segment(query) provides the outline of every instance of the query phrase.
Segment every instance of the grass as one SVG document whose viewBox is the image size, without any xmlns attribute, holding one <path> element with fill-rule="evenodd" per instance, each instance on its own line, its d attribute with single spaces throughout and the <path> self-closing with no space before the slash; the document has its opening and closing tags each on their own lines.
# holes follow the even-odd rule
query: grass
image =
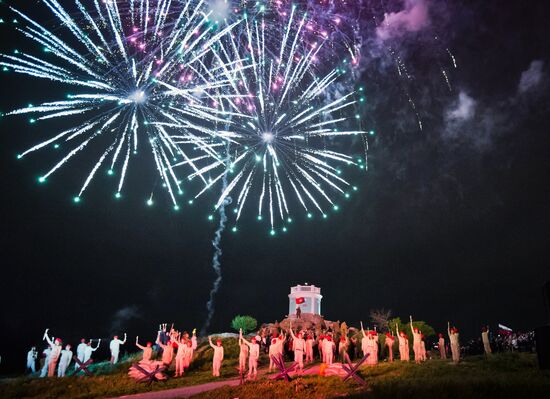
<svg viewBox="0 0 550 399">
<path fill-rule="evenodd" d="M 225 387 L 194 396 L 198 399 L 225 399 L 230 398 L 249 399 L 302 398 L 323 399 L 343 397 L 360 398 L 408 398 L 413 397 L 427 399 L 481 398 L 485 399 L 508 398 L 520 399 L 527 398 L 550 398 L 550 374 L 538 370 L 534 354 L 498 354 L 487 360 L 483 357 L 469 357 L 458 365 L 436 360 L 429 361 L 422 365 L 395 363 L 391 364 L 383 363 L 376 367 L 362 367 L 361 374 L 368 382 L 367 388 L 359 387 L 355 382 L 343 382 L 337 377 L 307 376 L 295 379 L 290 383 L 263 379 L 235 387 Z M 210 368 L 211 350 L 204 346 L 199 348 L 192 370 L 182 378 L 156 383 L 151 386 L 137 384 L 126 375 L 131 359 L 114 367 L 105 362 L 94 366 L 97 373 L 94 377 L 69 377 L 62 379 L 41 379 L 24 377 L 0 381 L 0 398 L 98 398 L 195 385 L 218 380 L 212 377 Z M 237 343 L 226 340 L 225 344 L 227 357 L 222 368 L 222 378 L 237 377 Z M 266 366 L 266 358 L 262 358 L 262 365 Z"/>
<path fill-rule="evenodd" d="M 264 381 L 250 382 L 238 387 L 226 387 L 192 397 L 196 399 L 218 399 L 235 398 L 244 399 L 307 398 L 324 399 L 341 397 L 382 399 L 415 398 L 459 399 L 466 398 L 500 399 L 505 398 L 521 399 L 526 398 L 550 398 L 550 374 L 538 371 L 535 356 L 526 354 L 503 354 L 494 356 L 487 361 L 481 356 L 468 358 L 458 365 L 436 360 L 427 362 L 421 365 L 396 363 L 392 364 L 383 363 L 376 367 L 362 367 L 361 374 L 368 382 L 367 388 L 362 388 L 353 382 L 343 382 L 337 377 L 308 376 L 296 379 L 290 383 L 279 381 Z"/>
<path fill-rule="evenodd" d="M 94 373 L 94 377 L 71 376 L 60 379 L 56 378 L 38 378 L 24 377 L 5 379 L 0 380 L 0 399 L 10 398 L 61 399 L 85 399 L 110 397 L 136 393 L 168 389 L 195 385 L 220 380 L 212 376 L 211 369 L 212 350 L 206 343 L 197 348 L 190 370 L 181 378 L 172 378 L 149 385 L 137 383 L 126 374 L 131 364 L 139 360 L 141 356 L 132 356 L 124 358 L 118 364 L 113 366 L 108 362 L 94 363 L 89 369 Z M 221 371 L 222 378 L 238 377 L 238 343 L 236 339 L 224 339 L 225 358 Z M 74 367 L 72 363 L 68 371 L 72 371 Z M 173 375 L 173 370 L 170 370 L 169 375 Z"/>
</svg>

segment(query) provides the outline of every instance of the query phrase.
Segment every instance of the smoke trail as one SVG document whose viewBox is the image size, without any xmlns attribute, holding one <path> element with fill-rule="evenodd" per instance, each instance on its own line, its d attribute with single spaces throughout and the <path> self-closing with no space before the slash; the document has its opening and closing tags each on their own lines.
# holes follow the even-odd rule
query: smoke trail
<svg viewBox="0 0 550 399">
<path fill-rule="evenodd" d="M 201 329 L 200 335 L 204 337 L 209 327 L 215 310 L 214 305 L 215 296 L 218 291 L 222 281 L 222 275 L 220 259 L 222 254 L 221 243 L 222 234 L 225 229 L 227 218 L 224 208 L 232 202 L 231 198 L 227 197 L 220 206 L 219 209 L 220 218 L 219 225 L 215 233 L 212 243 L 214 250 L 212 261 L 212 268 L 214 269 L 216 276 L 209 295 L 209 299 L 206 305 L 208 314 L 204 325 Z M 222 193 L 224 192 L 227 187 L 227 170 L 223 178 Z M 229 158 L 229 143 L 227 146 L 227 153 Z"/>
</svg>

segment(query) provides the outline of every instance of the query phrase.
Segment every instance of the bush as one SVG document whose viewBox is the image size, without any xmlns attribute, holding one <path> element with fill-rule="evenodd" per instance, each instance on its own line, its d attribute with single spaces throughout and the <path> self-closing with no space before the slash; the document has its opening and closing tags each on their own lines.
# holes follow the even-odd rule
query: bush
<svg viewBox="0 0 550 399">
<path fill-rule="evenodd" d="M 253 317 L 245 315 L 245 316 L 238 315 L 232 320 L 231 324 L 232 328 L 238 331 L 241 329 L 245 335 L 248 332 L 255 330 L 257 326 L 257 321 Z"/>
</svg>

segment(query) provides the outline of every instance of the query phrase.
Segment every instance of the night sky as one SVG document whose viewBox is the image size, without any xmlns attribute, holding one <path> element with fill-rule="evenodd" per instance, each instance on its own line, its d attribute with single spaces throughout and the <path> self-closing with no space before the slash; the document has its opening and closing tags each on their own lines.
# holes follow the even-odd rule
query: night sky
<svg viewBox="0 0 550 399">
<path fill-rule="evenodd" d="M 252 221 L 241 223 L 237 235 L 227 231 L 223 237 L 223 281 L 210 331 L 228 331 L 231 318 L 237 314 L 250 314 L 263 323 L 282 319 L 287 313 L 289 286 L 306 282 L 322 287 L 322 312 L 328 320 L 369 321 L 369 309 L 385 308 L 404 319 L 411 314 L 443 331 L 449 319 L 461 329 L 463 339 L 476 335 L 483 324 L 502 323 L 519 330 L 533 328 L 546 322 L 541 286 L 550 276 L 550 189 L 549 56 L 550 52 L 549 2 L 455 1 L 417 0 L 404 5 L 402 1 L 380 2 L 363 10 L 363 83 L 367 99 L 364 117 L 377 134 L 369 143 L 369 172 L 352 176 L 361 190 L 348 201 L 341 203 L 341 210 L 327 220 L 298 218 L 285 236 L 269 237 L 267 225 Z M 81 338 L 109 338 L 110 334 L 128 332 L 131 343 L 139 333 L 143 340 L 153 340 L 159 322 L 175 322 L 180 329 L 200 328 L 206 317 L 205 304 L 213 279 L 211 241 L 216 225 L 206 220 L 210 205 L 202 202 L 175 212 L 160 192 L 153 208 L 144 204 L 156 178 L 149 163 L 131 165 L 123 199 L 114 200 L 115 182 L 99 175 L 80 205 L 71 202 L 95 158 L 84 155 L 40 186 L 36 180 L 61 154 L 49 149 L 18 161 L 15 154 L 66 126 L 61 121 L 30 126 L 25 118 L 0 118 L 1 207 L 0 350 L 0 372 L 24 371 L 26 351 L 33 345 L 40 345 L 44 328 L 74 345 Z M 412 79 L 399 78 L 387 44 L 376 40 L 374 15 L 381 21 L 384 11 L 398 11 L 421 3 L 428 8 L 428 19 L 422 29 L 401 33 L 390 42 L 407 66 Z M 0 110 L 4 112 L 31 102 L 56 99 L 68 89 L 11 73 L 0 74 Z M 1 7 L 0 46 L 4 53 L 29 44 L 14 33 L 6 7 Z M 448 71 L 452 90 L 448 88 L 441 72 L 441 65 Z M 455 55 L 458 68 L 452 68 L 446 48 Z M 414 100 L 423 130 L 407 98 Z M 100 356 L 107 358 L 106 344 Z"/>
</svg>

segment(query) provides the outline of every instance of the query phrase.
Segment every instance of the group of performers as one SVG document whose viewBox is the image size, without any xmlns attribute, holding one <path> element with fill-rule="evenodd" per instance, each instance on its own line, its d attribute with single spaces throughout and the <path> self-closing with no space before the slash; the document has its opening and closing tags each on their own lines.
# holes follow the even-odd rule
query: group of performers
<svg viewBox="0 0 550 399">
<path fill-rule="evenodd" d="M 304 364 L 313 362 L 318 355 L 320 362 L 330 366 L 335 360 L 335 356 L 341 363 L 350 363 L 349 349 L 351 345 L 359 347 L 358 339 L 346 329 L 339 331 L 294 330 L 291 317 L 286 334 L 284 329 L 263 329 L 262 333 L 248 340 L 243 334 L 242 329 L 239 333 L 239 372 L 244 375 L 248 364 L 247 378 L 253 379 L 257 377 L 260 354 L 263 349 L 269 356 L 269 371 L 273 371 L 274 359 L 284 356 L 286 350 L 293 352 L 293 357 L 298 373 L 304 370 Z M 177 331 L 173 326 L 167 331 L 167 324 L 160 324 L 155 343 L 147 342 L 144 346 L 139 343 L 139 337 L 136 337 L 135 345 L 142 351 L 141 367 L 150 370 L 160 366 L 167 371 L 174 363 L 176 377 L 181 377 L 190 366 L 197 346 L 196 329 L 191 333 Z M 376 328 L 365 331 L 361 322 L 360 346 L 363 356 L 367 356 L 366 365 L 376 365 L 379 360 L 379 338 L 383 337 L 383 346 L 387 348 L 387 361 L 394 362 L 394 344 L 398 342 L 399 359 L 406 362 L 410 361 L 410 348 L 409 339 L 405 331 L 399 331 L 399 325 L 395 325 L 395 337 L 390 325 L 386 334 L 381 335 Z M 48 342 L 48 348 L 44 351 L 45 361 L 40 374 L 41 377 L 64 376 L 74 356 L 69 343 L 63 350 L 61 338 L 49 337 L 47 328 L 42 339 Z M 415 362 L 420 363 L 427 360 L 425 337 L 419 329 L 413 326 L 413 320 L 411 315 L 409 324 L 412 337 L 412 350 Z M 102 342 L 100 338 L 93 347 L 93 340 L 87 340 L 83 338 L 76 350 L 75 370 L 81 364 L 86 364 Z M 224 349 L 221 338 L 214 344 L 211 337 L 207 337 L 209 344 L 213 351 L 212 362 L 212 375 L 219 378 L 224 355 Z M 460 359 L 459 331 L 448 322 L 447 331 L 453 363 L 458 363 Z M 119 359 L 120 347 L 126 343 L 128 335 L 124 334 L 124 340 L 114 336 L 110 342 L 111 363 L 116 364 Z M 34 346 L 27 354 L 27 367 L 34 374 L 37 352 Z M 447 359 L 446 341 L 444 335 L 440 333 L 438 343 L 440 359 Z M 482 329 L 482 339 L 486 353 L 491 354 L 488 326 Z M 153 360 L 154 349 L 161 351 L 160 360 Z M 138 376 L 137 371 L 131 369 L 129 374 Z"/>
<path fill-rule="evenodd" d="M 142 359 L 139 363 L 141 368 L 150 371 L 158 367 L 161 367 L 166 370 L 170 368 L 173 363 L 175 364 L 175 372 L 174 377 L 182 377 L 185 370 L 189 368 L 193 358 L 193 354 L 197 346 L 196 330 L 193 330 L 191 337 L 187 331 L 181 332 L 177 330 L 172 326 L 167 332 L 167 324 L 161 324 L 157 333 L 155 343 L 162 352 L 161 357 L 159 361 L 153 359 L 153 342 L 147 342 L 145 346 L 139 345 L 139 337 L 136 337 L 136 346 L 143 351 Z M 128 375 L 139 378 L 140 374 L 139 369 L 131 368 Z M 223 360 L 223 348 L 221 348 L 221 356 Z"/>
<path fill-rule="evenodd" d="M 68 343 L 63 350 L 61 338 L 48 336 L 49 329 L 46 329 L 43 336 L 43 340 L 47 342 L 48 346 L 43 352 L 44 358 L 44 363 L 40 372 L 40 377 L 53 377 L 57 374 L 58 377 L 64 377 L 70 364 L 73 360 L 73 355 L 72 346 Z M 86 341 L 83 337 L 80 343 L 77 347 L 76 352 L 77 359 L 82 363 L 86 363 L 91 359 L 92 353 L 98 349 L 101 339 L 99 339 L 96 346 L 92 346 L 93 340 Z M 35 346 L 27 353 L 27 370 L 33 373 L 36 373 L 36 361 L 38 354 Z M 111 347 L 116 350 L 111 353 L 115 355 L 115 359 L 118 359 L 118 352 L 120 340 L 115 336 L 111 342 Z M 75 370 L 78 366 L 75 361 Z"/>
<path fill-rule="evenodd" d="M 49 329 L 46 329 L 43 336 L 43 340 L 47 342 L 48 346 L 43 352 L 44 358 L 44 363 L 40 372 L 40 377 L 54 377 L 57 369 L 57 377 L 64 377 L 70 364 L 74 361 L 74 356 L 71 345 L 67 344 L 63 350 L 61 338 L 48 336 Z M 93 354 L 99 347 L 102 339 L 97 339 L 97 344 L 93 346 L 93 339 L 87 340 L 84 337 L 76 348 L 76 359 L 74 363 L 75 370 L 79 368 L 79 364 L 88 364 Z M 125 333 L 122 341 L 115 335 L 110 342 L 109 346 L 111 355 L 110 362 L 115 365 L 118 361 L 120 350 L 120 346 L 126 343 L 126 335 Z M 36 373 L 36 361 L 38 354 L 35 347 L 32 347 L 27 356 L 27 370 L 32 373 Z"/>
</svg>

